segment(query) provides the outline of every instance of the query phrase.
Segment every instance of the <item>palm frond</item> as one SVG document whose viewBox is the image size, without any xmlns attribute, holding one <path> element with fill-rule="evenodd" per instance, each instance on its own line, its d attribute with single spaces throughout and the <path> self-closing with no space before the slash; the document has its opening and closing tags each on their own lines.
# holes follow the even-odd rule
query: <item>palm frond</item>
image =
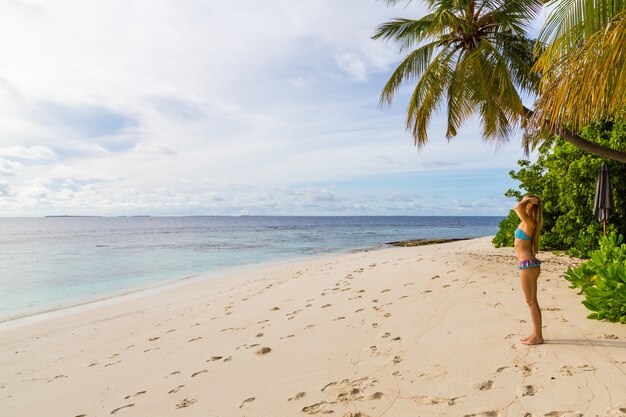
<svg viewBox="0 0 626 417">
<path fill-rule="evenodd" d="M 394 41 L 401 44 L 401 51 L 406 48 L 410 48 L 418 44 L 426 38 L 427 33 L 425 33 L 426 29 L 433 24 L 432 15 L 427 15 L 418 20 L 406 19 L 395 19 L 389 22 L 384 23 L 377 28 L 375 33 L 372 37 L 373 40 L 381 39 Z"/>
<path fill-rule="evenodd" d="M 421 77 L 430 64 L 433 52 L 438 42 L 432 42 L 424 45 L 410 53 L 397 67 L 383 88 L 380 98 L 380 105 L 387 104 L 391 104 L 393 97 L 403 81 L 412 81 Z"/>
<path fill-rule="evenodd" d="M 455 51 L 448 48 L 443 48 L 432 61 L 420 78 L 413 92 L 408 104 L 406 125 L 407 129 L 411 130 L 414 138 L 415 143 L 420 149 L 428 140 L 428 136 L 427 129 L 432 115 L 438 108 L 451 79 L 452 67 L 450 63 L 453 60 Z"/>
<path fill-rule="evenodd" d="M 471 91 L 472 86 L 470 77 L 471 69 L 464 58 L 466 54 L 462 52 L 457 60 L 457 64 L 451 78 L 449 87 L 447 93 L 447 122 L 446 139 L 449 140 L 457 135 L 457 132 L 461 125 L 470 118 L 473 113 L 473 104 L 471 100 Z"/>
<path fill-rule="evenodd" d="M 537 17 L 542 7 L 542 2 L 538 0 L 514 0 L 510 1 L 494 1 L 486 2 L 488 9 L 478 20 L 478 24 L 483 24 L 496 23 L 504 30 L 511 30 L 519 35 L 524 35 L 529 26 L 531 21 Z"/>
<path fill-rule="evenodd" d="M 541 95 L 537 105 L 535 120 L 541 128 L 570 125 L 576 130 L 596 120 L 612 117 L 618 117 L 626 108 L 626 36 L 626 10 L 611 21 L 604 30 L 597 30 L 581 47 L 573 49 L 555 61 L 551 55 L 541 56 L 533 69 L 543 75 L 540 87 Z"/>
<path fill-rule="evenodd" d="M 626 0 L 550 0 L 547 4 L 548 7 L 555 6 L 550 14 L 541 30 L 538 38 L 540 42 L 546 44 L 554 40 L 567 35 L 572 42 L 577 42 L 591 36 L 598 30 L 604 27 L 617 15 L 626 8 Z"/>
</svg>

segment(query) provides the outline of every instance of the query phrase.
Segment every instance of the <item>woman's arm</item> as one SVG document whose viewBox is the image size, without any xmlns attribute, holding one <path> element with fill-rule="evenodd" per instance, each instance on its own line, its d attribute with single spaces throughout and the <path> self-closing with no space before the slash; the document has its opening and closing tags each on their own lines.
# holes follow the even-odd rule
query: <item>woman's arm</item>
<svg viewBox="0 0 626 417">
<path fill-rule="evenodd" d="M 514 208 L 514 210 L 521 221 L 533 227 L 535 224 L 534 220 L 526 213 L 526 206 L 535 202 L 532 197 L 528 198 L 524 197 Z"/>
</svg>

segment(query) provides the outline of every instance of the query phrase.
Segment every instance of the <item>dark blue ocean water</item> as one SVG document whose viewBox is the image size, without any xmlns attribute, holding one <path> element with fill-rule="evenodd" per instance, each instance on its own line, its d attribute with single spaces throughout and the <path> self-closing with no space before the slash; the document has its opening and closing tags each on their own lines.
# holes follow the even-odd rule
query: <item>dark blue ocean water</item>
<svg viewBox="0 0 626 417">
<path fill-rule="evenodd" d="M 501 217 L 325 217 L 208 216 L 204 217 L 63 217 L 41 218 L 0 218 L 0 321 L 105 297 L 110 294 L 142 287 L 202 272 L 255 263 L 284 260 L 314 255 L 376 247 L 391 241 L 426 238 L 445 238 L 478 237 L 496 234 Z"/>
</svg>

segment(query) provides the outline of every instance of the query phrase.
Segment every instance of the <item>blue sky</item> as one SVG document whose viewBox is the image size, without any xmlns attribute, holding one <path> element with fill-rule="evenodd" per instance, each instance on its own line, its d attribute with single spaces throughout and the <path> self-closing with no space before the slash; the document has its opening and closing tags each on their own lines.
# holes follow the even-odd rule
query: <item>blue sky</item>
<svg viewBox="0 0 626 417">
<path fill-rule="evenodd" d="M 513 203 L 502 194 L 515 184 L 507 174 L 523 156 L 518 139 L 498 147 L 482 142 L 477 123 L 467 124 L 449 144 L 445 139 L 443 114 L 432 120 L 429 144 L 419 152 L 404 127 L 404 112 L 411 85 L 405 85 L 390 108 L 378 108 L 379 91 L 401 58 L 396 45 L 370 39 L 376 26 L 394 17 L 418 17 L 422 13 L 419 2 L 391 8 L 376 0 L 301 0 L 292 3 L 279 0 L 201 1 L 146 1 L 11 0 L 0 3 L 0 102 L 4 112 L 0 125 L 0 216 L 79 215 L 136 215 L 246 214 L 323 215 L 505 215 Z"/>
</svg>

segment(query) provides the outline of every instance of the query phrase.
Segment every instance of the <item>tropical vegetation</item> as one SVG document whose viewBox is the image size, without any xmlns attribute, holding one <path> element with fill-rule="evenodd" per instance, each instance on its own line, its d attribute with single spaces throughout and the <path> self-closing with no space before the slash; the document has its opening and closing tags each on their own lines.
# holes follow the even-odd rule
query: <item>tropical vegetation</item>
<svg viewBox="0 0 626 417">
<path fill-rule="evenodd" d="M 626 243 L 623 243 L 623 235 L 613 232 L 600 239 L 600 247 L 590 253 L 591 259 L 576 268 L 569 268 L 565 275 L 565 279 L 571 283 L 570 288 L 579 288 L 581 294 L 585 294 L 585 298 L 581 303 L 593 312 L 587 316 L 591 319 L 606 320 L 613 322 L 620 322 L 626 324 Z"/>
<path fill-rule="evenodd" d="M 416 146 L 421 147 L 428 142 L 428 125 L 437 108 L 444 107 L 447 115 L 446 139 L 455 137 L 461 125 L 475 115 L 479 117 L 485 141 L 508 141 L 519 126 L 527 132 L 522 143 L 527 149 L 552 144 L 557 136 L 588 152 L 626 163 L 626 152 L 591 142 L 578 134 L 584 126 L 594 121 L 614 118 L 626 109 L 625 81 L 626 75 L 626 58 L 623 53 L 626 36 L 626 5 L 621 1 L 574 0 L 550 1 L 546 5 L 554 8 L 540 34 L 539 40 L 529 39 L 528 28 L 544 5 L 540 0 L 483 1 L 463 0 L 424 0 L 428 13 L 419 19 L 398 18 L 379 26 L 373 38 L 396 41 L 402 50 L 411 50 L 393 73 L 381 92 L 381 104 L 390 104 L 403 82 L 416 82 L 407 110 L 406 126 L 412 133 Z M 523 97 L 537 97 L 536 108 L 530 109 L 523 104 Z M 404 0 L 385 0 L 391 6 Z M 572 70 L 574 63 L 578 69 Z"/>
<path fill-rule="evenodd" d="M 626 234 L 626 165 L 587 153 L 558 137 L 551 149 L 546 146 L 539 148 L 537 160 L 533 163 L 527 160 L 518 161 L 519 169 L 510 171 L 510 176 L 519 183 L 516 189 L 509 189 L 504 196 L 520 199 L 526 193 L 542 196 L 544 220 L 544 228 L 541 240 L 541 248 L 569 250 L 569 254 L 580 257 L 588 257 L 590 252 L 598 247 L 598 241 L 604 230 L 593 215 L 594 199 L 598 172 L 603 161 L 608 166 L 611 192 L 613 193 L 614 209 L 611 215 L 608 230 Z M 604 146 L 617 148 L 626 147 L 626 119 L 622 118 L 616 122 L 597 122 L 585 128 L 581 134 L 586 140 Z M 513 246 L 513 233 L 520 221 L 512 209 L 508 217 L 502 221 L 493 242 L 496 247 Z"/>
</svg>

